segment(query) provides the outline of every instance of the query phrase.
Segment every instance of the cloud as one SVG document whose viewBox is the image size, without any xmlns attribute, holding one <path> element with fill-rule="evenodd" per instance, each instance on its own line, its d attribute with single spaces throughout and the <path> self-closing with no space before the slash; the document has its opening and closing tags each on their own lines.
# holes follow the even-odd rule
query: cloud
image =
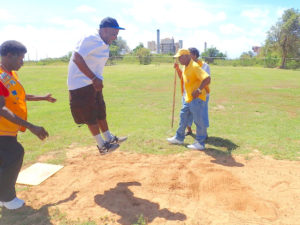
<svg viewBox="0 0 300 225">
<path fill-rule="evenodd" d="M 127 6 L 127 9 L 123 10 L 124 13 L 134 18 L 134 20 L 140 23 L 157 24 L 168 24 L 178 28 L 194 28 L 206 26 L 210 25 L 214 23 L 226 20 L 227 17 L 225 12 L 221 11 L 214 12 L 210 12 L 203 3 L 195 1 L 187 0 L 183 2 L 180 0 L 166 0 L 162 1 L 154 0 L 150 2 L 145 0 L 133 0 L 130 5 Z"/>
<path fill-rule="evenodd" d="M 282 17 L 283 14 L 286 9 L 287 11 L 287 8 L 280 8 L 278 9 L 277 10 L 276 14 L 278 17 Z"/>
<path fill-rule="evenodd" d="M 82 5 L 77 7 L 76 6 L 75 12 L 84 13 L 89 13 L 96 12 L 96 9 L 92 7 L 86 5 Z"/>
<path fill-rule="evenodd" d="M 81 28 L 86 29 L 84 28 L 89 27 L 89 25 L 85 22 L 81 20 L 77 19 L 66 19 L 59 17 L 52 17 L 54 18 L 50 18 L 48 21 L 50 24 L 55 25 L 63 26 L 69 28 Z"/>
<path fill-rule="evenodd" d="M 66 54 L 74 49 L 76 44 L 82 36 L 83 34 L 88 33 L 94 32 L 97 30 L 90 27 L 81 27 L 66 29 L 63 27 L 59 28 L 52 26 L 47 26 L 40 28 L 29 25 L 22 26 L 12 25 L 8 25 L 3 27 L 1 31 L 3 32 L 0 38 L 1 43 L 7 40 L 15 40 L 19 41 L 24 44 L 27 48 L 28 52 L 25 57 L 26 61 L 28 59 L 35 60 L 44 58 L 49 57 L 60 57 Z"/>
<path fill-rule="evenodd" d="M 221 34 L 228 35 L 239 35 L 244 33 L 244 30 L 241 28 L 233 24 L 224 24 L 226 25 L 221 25 L 219 28 L 219 29 L 221 33 Z"/>
<path fill-rule="evenodd" d="M 259 8 L 255 8 L 248 10 L 244 10 L 241 12 L 241 16 L 248 18 L 250 22 L 256 23 L 266 21 L 264 20 L 268 19 L 269 14 L 269 10 L 267 9 L 264 10 Z"/>
<path fill-rule="evenodd" d="M 10 11 L 2 8 L 0 8 L 0 19 L 3 23 L 4 21 L 11 22 L 13 20 L 17 19 L 16 18 L 13 14 L 12 12 L 8 12 Z"/>
</svg>

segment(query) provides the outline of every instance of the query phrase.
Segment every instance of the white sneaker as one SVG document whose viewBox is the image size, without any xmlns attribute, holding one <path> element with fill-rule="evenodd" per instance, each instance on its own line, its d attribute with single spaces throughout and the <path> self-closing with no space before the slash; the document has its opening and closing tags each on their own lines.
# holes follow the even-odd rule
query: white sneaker
<svg viewBox="0 0 300 225">
<path fill-rule="evenodd" d="M 205 148 L 206 147 L 198 142 L 194 142 L 196 143 L 187 146 L 187 148 L 199 150 L 204 150 Z"/>
<path fill-rule="evenodd" d="M 4 207 L 10 210 L 13 210 L 21 208 L 25 203 L 24 201 L 16 197 L 14 199 L 8 202 L 1 202 Z M 1 207 L 1 203 L 0 205 Z"/>
<path fill-rule="evenodd" d="M 184 142 L 177 139 L 176 139 L 175 135 L 174 137 L 168 138 L 167 137 L 167 141 L 171 144 L 179 144 L 180 145 L 184 143 Z"/>
<path fill-rule="evenodd" d="M 5 206 L 2 204 L 4 203 L 0 201 L 0 207 L 1 207 Z"/>
</svg>

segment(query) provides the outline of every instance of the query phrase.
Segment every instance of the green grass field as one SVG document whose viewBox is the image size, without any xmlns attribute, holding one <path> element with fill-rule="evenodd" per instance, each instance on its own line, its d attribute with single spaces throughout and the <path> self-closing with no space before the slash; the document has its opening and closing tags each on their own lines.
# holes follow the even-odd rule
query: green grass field
<svg viewBox="0 0 300 225">
<path fill-rule="evenodd" d="M 279 159 L 300 160 L 300 139 L 299 135 L 300 127 L 300 71 L 295 71 L 246 67 L 229 67 L 211 66 L 212 78 L 210 104 L 210 122 L 208 147 L 212 154 L 231 154 L 244 154 L 245 156 L 255 150 Z M 104 67 L 104 92 L 107 108 L 108 120 L 111 132 L 119 136 L 129 135 L 128 141 L 122 144 L 121 150 L 144 153 L 167 154 L 188 151 L 184 146 L 173 146 L 166 143 L 166 138 L 174 135 L 178 125 L 181 100 L 178 78 L 177 85 L 174 129 L 171 129 L 171 120 L 174 72 L 172 64 L 148 65 L 130 65 L 118 65 Z M 25 66 L 19 72 L 19 77 L 28 94 L 45 94 L 49 92 L 59 100 L 55 103 L 43 102 L 28 102 L 29 114 L 28 118 L 32 123 L 43 126 L 49 131 L 50 137 L 45 141 L 41 141 L 29 132 L 19 135 L 19 140 L 25 148 L 25 164 L 32 163 L 41 155 L 51 151 L 56 152 L 56 162 L 63 163 L 67 146 L 87 146 L 95 144 L 86 126 L 78 127 L 73 121 L 69 108 L 67 84 L 67 65 L 49 66 Z M 194 141 L 191 136 L 184 141 L 189 144 Z"/>
</svg>

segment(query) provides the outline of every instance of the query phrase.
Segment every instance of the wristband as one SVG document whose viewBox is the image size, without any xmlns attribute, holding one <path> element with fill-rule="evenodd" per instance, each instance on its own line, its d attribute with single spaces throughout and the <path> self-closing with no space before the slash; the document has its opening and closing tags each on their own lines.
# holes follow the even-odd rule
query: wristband
<svg viewBox="0 0 300 225">
<path fill-rule="evenodd" d="M 201 95 L 202 91 L 200 88 L 196 89 L 200 92 Z"/>
<path fill-rule="evenodd" d="M 93 81 L 98 77 L 96 76 L 95 74 L 93 78 L 90 79 Z"/>
</svg>

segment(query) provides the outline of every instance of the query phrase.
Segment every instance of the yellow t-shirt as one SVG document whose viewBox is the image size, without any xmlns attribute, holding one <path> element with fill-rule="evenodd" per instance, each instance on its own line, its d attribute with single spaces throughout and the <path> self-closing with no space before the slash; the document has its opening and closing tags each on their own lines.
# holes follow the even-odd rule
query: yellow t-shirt
<svg viewBox="0 0 300 225">
<path fill-rule="evenodd" d="M 183 78 L 185 90 L 186 91 L 185 96 L 185 100 L 186 102 L 190 102 L 193 100 L 192 93 L 195 90 L 199 88 L 202 82 L 205 78 L 209 77 L 209 75 L 203 70 L 202 69 L 200 65 L 192 60 L 191 60 L 188 66 L 184 67 L 183 70 Z M 207 89 L 203 88 L 202 93 L 197 97 L 204 101 L 206 101 L 206 90 Z"/>
</svg>

